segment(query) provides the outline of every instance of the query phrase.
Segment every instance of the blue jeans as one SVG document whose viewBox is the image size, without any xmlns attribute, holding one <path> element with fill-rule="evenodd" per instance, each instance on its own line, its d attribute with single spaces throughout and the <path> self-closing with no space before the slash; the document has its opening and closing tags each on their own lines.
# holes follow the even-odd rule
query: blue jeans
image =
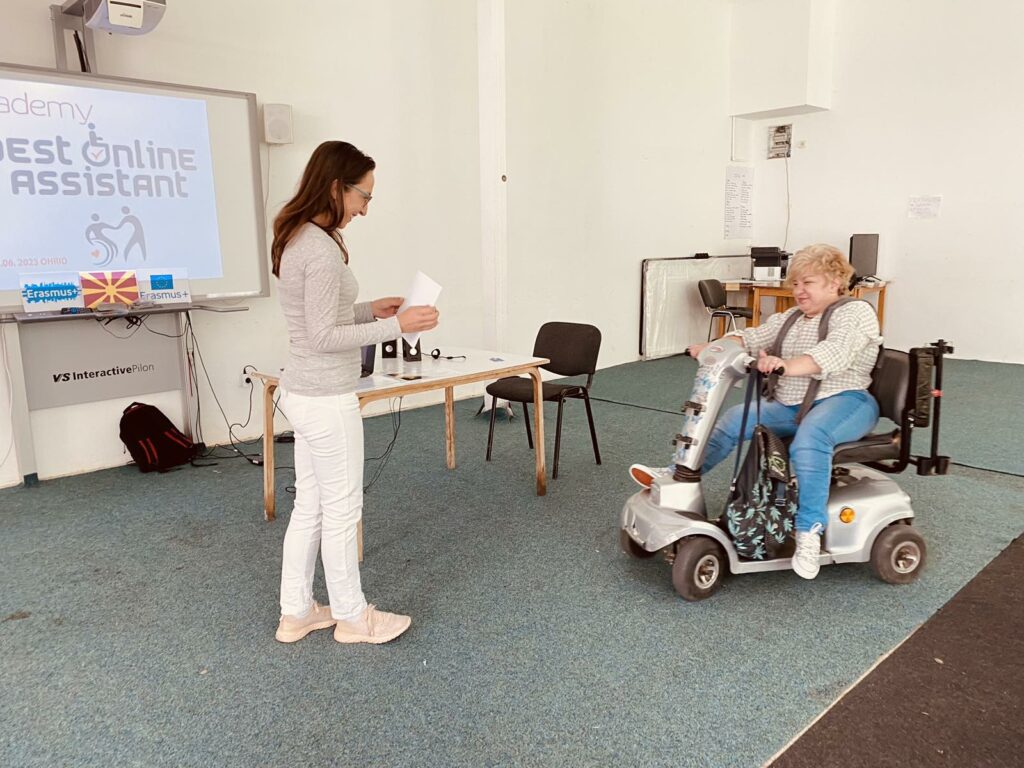
<svg viewBox="0 0 1024 768">
<path fill-rule="evenodd" d="M 791 464 L 799 486 L 799 505 L 796 521 L 796 530 L 806 532 L 819 523 L 823 530 L 828 525 L 827 506 L 831 478 L 832 456 L 835 445 L 860 439 L 876 425 L 879 415 L 878 403 L 866 390 L 844 392 L 816 401 L 799 426 L 795 420 L 801 405 L 784 405 L 774 401 L 762 402 L 760 422 L 781 438 L 793 438 L 789 448 Z M 737 444 L 742 421 L 743 405 L 736 405 L 729 409 L 719 420 L 712 432 L 701 471 L 708 471 L 726 458 Z M 749 441 L 756 423 L 756 405 L 752 402 L 743 439 Z"/>
</svg>

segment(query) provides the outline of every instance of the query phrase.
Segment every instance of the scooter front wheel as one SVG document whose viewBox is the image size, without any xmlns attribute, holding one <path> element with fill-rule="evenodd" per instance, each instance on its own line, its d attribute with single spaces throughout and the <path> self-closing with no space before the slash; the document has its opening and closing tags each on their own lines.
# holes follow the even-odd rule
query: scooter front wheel
<svg viewBox="0 0 1024 768">
<path fill-rule="evenodd" d="M 894 524 L 881 531 L 873 544 L 871 556 L 871 567 L 878 578 L 890 584 L 906 584 L 916 579 L 925 563 L 926 555 L 926 547 L 923 537 L 908 525 Z"/>
<path fill-rule="evenodd" d="M 680 596 L 689 601 L 698 601 L 709 597 L 717 591 L 728 570 L 728 562 L 721 547 L 716 541 L 704 536 L 694 536 L 685 538 L 678 542 L 672 572 L 673 585 Z"/>
</svg>

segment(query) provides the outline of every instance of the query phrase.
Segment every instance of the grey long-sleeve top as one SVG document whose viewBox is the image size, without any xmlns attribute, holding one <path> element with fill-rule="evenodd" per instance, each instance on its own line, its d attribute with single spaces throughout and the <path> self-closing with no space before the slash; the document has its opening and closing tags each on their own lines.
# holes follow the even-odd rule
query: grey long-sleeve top
<svg viewBox="0 0 1024 768">
<path fill-rule="evenodd" d="M 308 223 L 297 231 L 283 251 L 280 268 L 279 299 L 288 326 L 289 354 L 279 385 L 288 392 L 308 396 L 327 396 L 353 392 L 360 376 L 360 347 L 399 337 L 401 331 L 397 316 L 378 321 L 373 318 L 370 302 L 356 303 L 358 284 L 352 271 L 344 261 L 338 244 L 318 226 Z"/>
</svg>

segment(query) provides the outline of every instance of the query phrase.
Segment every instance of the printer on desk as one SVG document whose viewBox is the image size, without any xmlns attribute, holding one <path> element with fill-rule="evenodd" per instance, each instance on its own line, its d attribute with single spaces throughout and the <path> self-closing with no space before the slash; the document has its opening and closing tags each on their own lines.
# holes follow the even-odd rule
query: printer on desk
<svg viewBox="0 0 1024 768">
<path fill-rule="evenodd" d="M 751 247 L 752 279 L 756 281 L 777 281 L 785 278 L 789 254 L 776 247 Z"/>
</svg>

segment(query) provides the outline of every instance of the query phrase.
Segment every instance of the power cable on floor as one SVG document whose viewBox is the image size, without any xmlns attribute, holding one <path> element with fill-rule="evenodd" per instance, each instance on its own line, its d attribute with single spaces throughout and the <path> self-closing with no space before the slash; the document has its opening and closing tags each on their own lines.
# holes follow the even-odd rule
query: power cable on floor
<svg viewBox="0 0 1024 768">
<path fill-rule="evenodd" d="M 980 467 L 959 462 L 951 461 L 950 463 L 956 466 L 972 469 L 979 471 L 994 473 L 1011 476 L 1013 477 L 1024 478 L 1024 474 L 1023 474 L 1002 470 Z"/>
<path fill-rule="evenodd" d="M 681 410 L 669 410 L 625 402 L 591 396 L 590 401 L 602 402 L 656 412 L 677 415 L 681 415 Z"/>
</svg>

